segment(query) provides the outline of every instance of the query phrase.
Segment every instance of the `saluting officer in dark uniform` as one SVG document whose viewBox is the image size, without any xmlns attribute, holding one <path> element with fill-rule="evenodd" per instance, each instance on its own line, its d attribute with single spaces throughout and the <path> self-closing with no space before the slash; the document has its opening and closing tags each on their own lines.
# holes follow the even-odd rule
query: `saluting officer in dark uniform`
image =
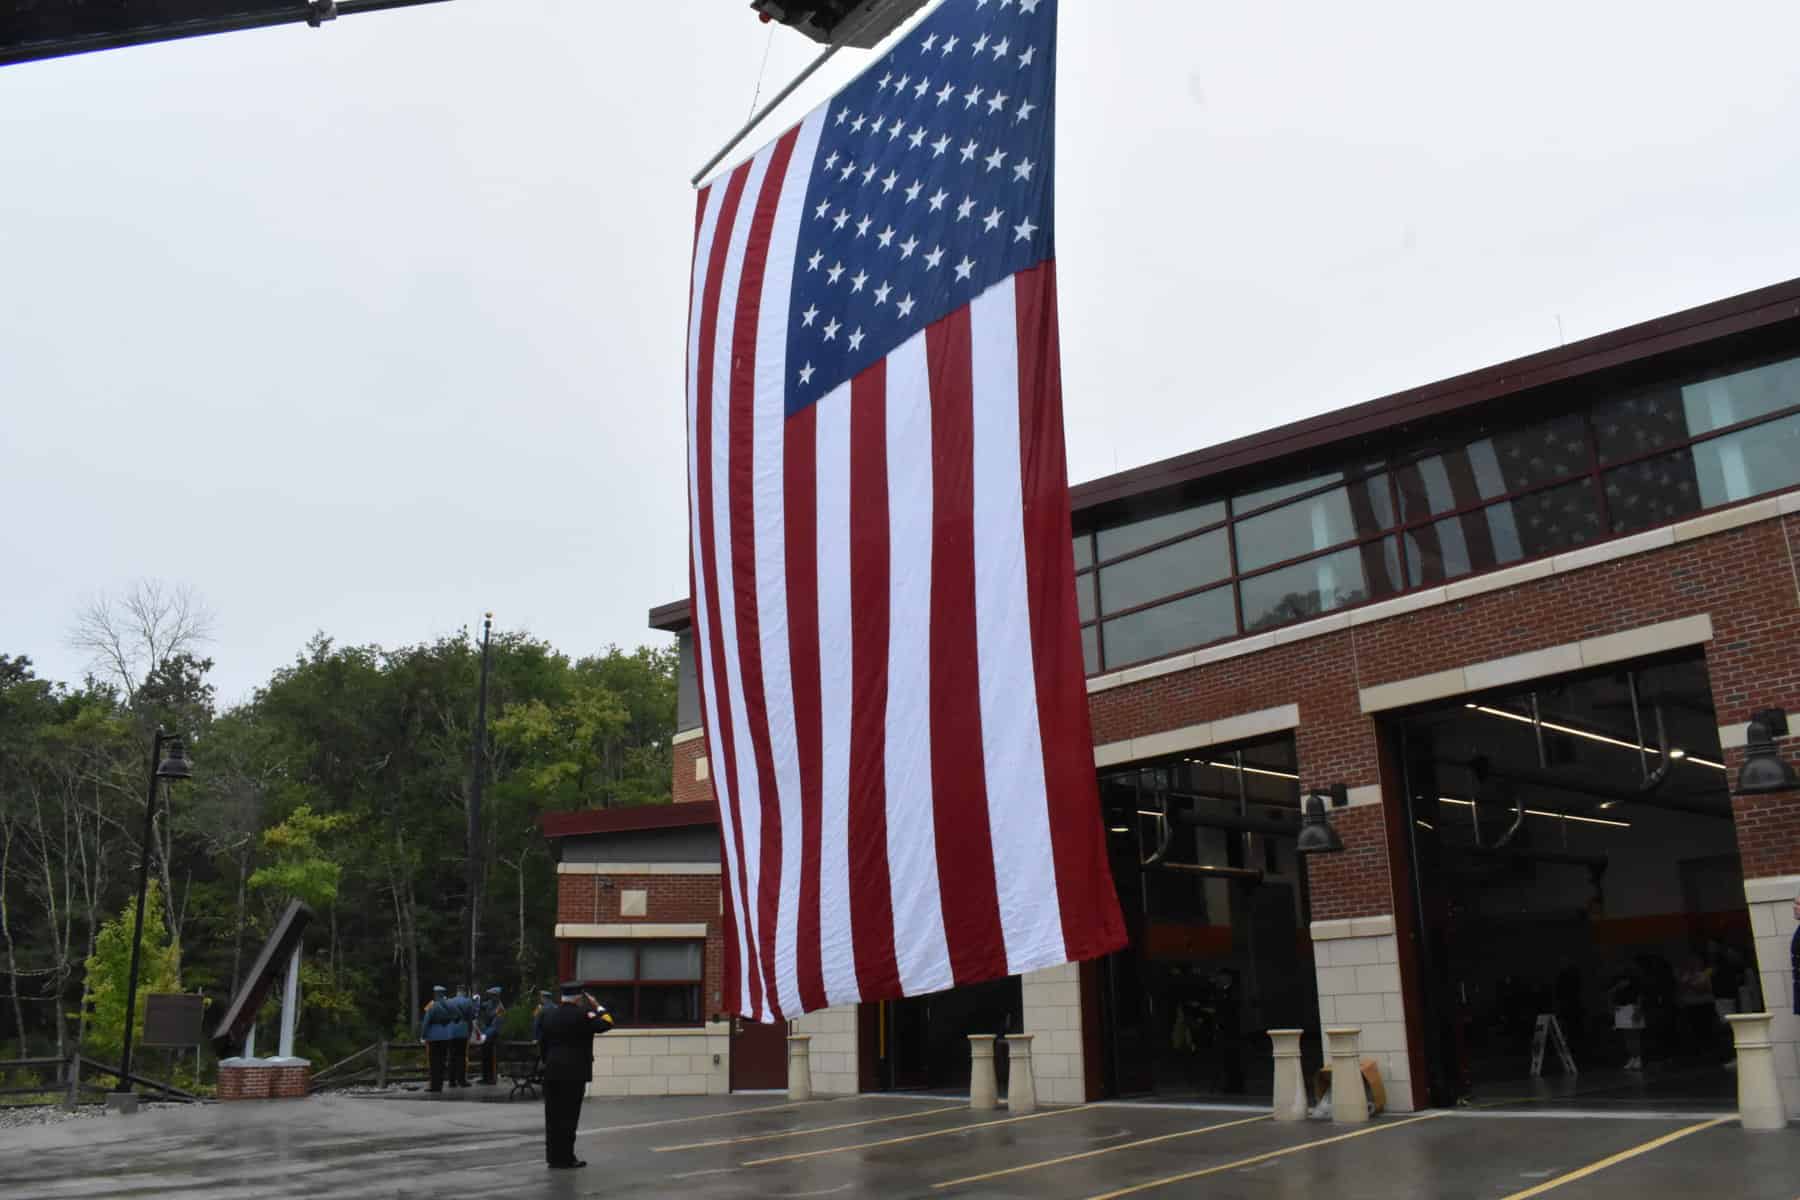
<svg viewBox="0 0 1800 1200">
<path fill-rule="evenodd" d="M 544 1080 L 546 1163 L 552 1170 L 585 1167 L 585 1161 L 575 1157 L 574 1144 L 582 1101 L 593 1072 L 593 1037 L 612 1029 L 613 1019 L 608 1011 L 585 993 L 579 983 L 570 982 L 562 984 L 560 1005 L 542 1015 L 539 1032 L 545 1056 Z"/>
</svg>

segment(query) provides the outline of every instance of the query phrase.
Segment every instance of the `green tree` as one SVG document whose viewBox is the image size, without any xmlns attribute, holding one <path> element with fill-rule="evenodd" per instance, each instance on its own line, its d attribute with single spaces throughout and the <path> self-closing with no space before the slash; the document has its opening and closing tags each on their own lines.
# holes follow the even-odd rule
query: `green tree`
<svg viewBox="0 0 1800 1200">
<path fill-rule="evenodd" d="M 83 1051 L 115 1064 L 122 1050 L 126 998 L 128 993 L 135 897 L 113 918 L 102 925 L 95 940 L 94 950 L 85 962 L 88 1004 L 91 1010 L 86 1027 Z M 167 935 L 159 884 L 152 878 L 145 901 L 135 1018 L 137 1027 L 141 1032 L 147 994 L 180 992 L 180 947 Z"/>
</svg>

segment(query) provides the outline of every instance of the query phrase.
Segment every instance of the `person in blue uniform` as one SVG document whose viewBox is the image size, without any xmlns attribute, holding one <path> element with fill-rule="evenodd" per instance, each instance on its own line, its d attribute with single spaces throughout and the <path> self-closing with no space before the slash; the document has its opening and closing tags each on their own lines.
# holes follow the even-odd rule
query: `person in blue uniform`
<svg viewBox="0 0 1800 1200">
<path fill-rule="evenodd" d="M 502 987 L 492 985 L 484 993 L 479 1005 L 478 1025 L 482 1038 L 479 1050 L 479 1060 L 481 1068 L 481 1081 L 485 1086 L 498 1084 L 497 1053 L 501 1023 L 506 1011 L 502 998 Z"/>
<path fill-rule="evenodd" d="M 531 1032 L 531 1040 L 537 1044 L 540 1062 L 543 1056 L 543 1048 L 541 1034 L 541 1022 L 544 1015 L 553 1010 L 556 1004 L 556 997 L 553 991 L 546 989 L 539 992 L 540 1000 L 533 1013 Z"/>
<path fill-rule="evenodd" d="M 570 982 L 562 984 L 560 1003 L 541 1017 L 540 1034 L 545 1056 L 544 1083 L 546 1163 L 552 1170 L 584 1167 L 586 1162 L 575 1156 L 574 1142 L 582 1101 L 593 1072 L 593 1037 L 612 1029 L 613 1018 L 604 1007 L 585 994 L 579 983 Z"/>
<path fill-rule="evenodd" d="M 455 994 L 447 1003 L 454 1016 L 453 1033 L 449 1049 L 448 1082 L 451 1087 L 466 1088 L 470 1085 L 467 1075 L 468 1043 L 470 1034 L 478 1014 L 474 1003 L 469 996 L 466 986 L 458 985 Z"/>
<path fill-rule="evenodd" d="M 443 986 L 434 986 L 433 999 L 425 1005 L 422 1019 L 421 1036 L 428 1048 L 429 1084 L 428 1090 L 433 1093 L 442 1093 L 448 1068 L 451 1047 L 456 1038 L 456 1014 Z"/>
</svg>

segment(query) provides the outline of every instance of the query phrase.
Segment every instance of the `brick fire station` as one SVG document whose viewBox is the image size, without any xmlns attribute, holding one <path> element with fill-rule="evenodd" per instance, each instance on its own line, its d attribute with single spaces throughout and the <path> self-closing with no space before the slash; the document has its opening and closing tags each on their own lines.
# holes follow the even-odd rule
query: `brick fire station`
<svg viewBox="0 0 1800 1200">
<path fill-rule="evenodd" d="M 1730 1101 L 1728 1012 L 1769 1010 L 1788 1113 L 1800 1117 L 1800 1036 L 1787 956 L 1800 877 L 1800 790 L 1780 764 L 1800 760 L 1784 716 L 1800 699 L 1800 279 L 1076 486 L 1072 530 L 1100 802 L 1131 945 L 1104 959 L 983 986 L 802 1017 L 820 1092 L 967 1088 L 967 1033 L 1033 1032 L 1039 1096 L 1051 1103 L 1123 1096 L 1268 1101 L 1268 1027 L 1304 1028 L 1303 1051 L 1316 1063 L 1322 1027 L 1357 1024 L 1396 1110 L 1470 1102 Z M 598 1043 L 596 1094 L 708 1093 L 784 1086 L 783 1033 L 722 1018 L 719 833 L 695 688 L 686 601 L 653 609 L 649 624 L 679 637 L 682 675 L 673 805 L 548 818 L 560 858 L 559 943 L 565 973 L 587 980 L 621 1016 L 621 1029 Z M 1306 801 L 1316 795 L 1342 850 L 1297 854 Z M 1551 1017 L 1578 1073 L 1533 1045 Z M 1634 1062 L 1618 1013 L 1634 1005 L 1640 1045 Z"/>
</svg>

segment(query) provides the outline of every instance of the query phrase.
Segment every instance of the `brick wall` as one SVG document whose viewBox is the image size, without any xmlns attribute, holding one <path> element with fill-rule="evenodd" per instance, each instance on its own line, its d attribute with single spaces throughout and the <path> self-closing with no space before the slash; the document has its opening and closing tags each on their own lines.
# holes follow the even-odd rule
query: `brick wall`
<svg viewBox="0 0 1800 1200">
<path fill-rule="evenodd" d="M 1095 742 L 1102 744 L 1294 702 L 1301 708 L 1296 750 L 1303 788 L 1343 781 L 1352 788 L 1380 783 L 1378 722 L 1360 712 L 1359 689 L 1703 613 L 1711 616 L 1715 639 L 1704 647 L 1719 724 L 1746 723 L 1753 708 L 1779 706 L 1800 714 L 1800 580 L 1791 546 L 1800 543 L 1800 514 L 1791 514 L 1562 573 L 1524 579 L 1512 586 L 1095 693 L 1089 696 Z M 1315 919 L 1373 916 L 1394 911 L 1382 805 L 1333 813 L 1348 852 L 1309 861 Z M 1735 801 L 1745 878 L 1800 872 L 1800 795 Z M 1800 738 L 1783 743 L 1784 754 L 1800 764 Z M 1734 774 L 1744 755 L 1736 749 L 1726 755 Z"/>
<path fill-rule="evenodd" d="M 709 1016 L 719 1011 L 724 967 L 719 875 L 686 875 L 558 874 L 558 923 L 575 924 L 648 923 L 704 923 L 706 927 L 702 1012 Z M 620 908 L 624 891 L 646 891 L 646 910 L 642 916 L 623 916 Z M 598 886 L 601 878 L 614 885 L 608 889 Z"/>
<path fill-rule="evenodd" d="M 676 803 L 710 801 L 714 799 L 710 778 L 701 779 L 696 768 L 701 759 L 707 759 L 707 767 L 712 766 L 707 754 L 707 743 L 705 737 L 695 737 L 674 745 L 672 755 L 673 765 L 672 796 Z"/>
</svg>

